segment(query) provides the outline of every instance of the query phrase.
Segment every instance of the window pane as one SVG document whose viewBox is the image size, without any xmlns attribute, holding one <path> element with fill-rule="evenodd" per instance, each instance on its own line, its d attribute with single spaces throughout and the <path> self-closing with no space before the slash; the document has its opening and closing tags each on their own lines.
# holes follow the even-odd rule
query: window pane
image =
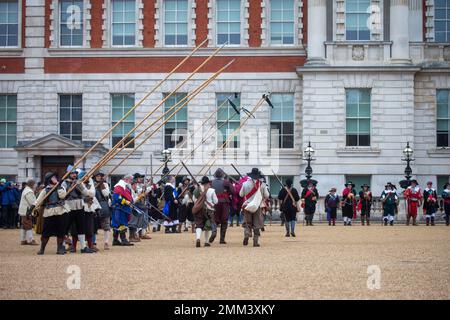
<svg viewBox="0 0 450 320">
<path fill-rule="evenodd" d="M 437 109 L 437 118 L 450 118 L 449 113 L 449 106 L 447 105 L 442 104 L 438 104 Z"/>
<path fill-rule="evenodd" d="M 351 104 L 347 103 L 346 113 L 347 117 L 357 117 L 358 115 L 358 105 L 356 104 Z"/>
<path fill-rule="evenodd" d="M 354 119 L 347 119 L 346 122 L 346 129 L 347 133 L 357 133 L 358 131 L 358 120 Z"/>
</svg>

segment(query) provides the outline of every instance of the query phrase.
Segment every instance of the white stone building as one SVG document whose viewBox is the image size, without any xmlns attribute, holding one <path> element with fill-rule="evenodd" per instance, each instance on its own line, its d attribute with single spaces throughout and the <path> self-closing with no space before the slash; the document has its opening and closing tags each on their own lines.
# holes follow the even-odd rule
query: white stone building
<svg viewBox="0 0 450 320">
<path fill-rule="evenodd" d="M 305 162 L 302 158 L 302 151 L 309 141 L 316 151 L 312 165 L 320 194 L 324 196 L 332 185 L 341 191 L 346 181 L 351 180 L 358 185 L 369 182 L 375 195 L 379 195 L 388 181 L 399 184 L 405 167 L 402 152 L 408 141 L 414 150 L 413 174 L 422 186 L 429 180 L 439 187 L 450 178 L 450 68 L 450 14 L 450 0 L 423 0 L 232 0 L 0 0 L 0 18 L 7 17 L 0 25 L 0 113 L 5 112 L 0 120 L 0 175 L 21 181 L 30 176 L 40 179 L 46 170 L 53 169 L 61 173 L 67 164 L 75 161 L 134 104 L 139 102 L 177 63 L 206 37 L 208 45 L 144 101 L 121 131 L 116 130 L 113 138 L 108 137 L 82 165 L 90 168 L 130 128 L 142 119 L 196 67 L 224 41 L 231 43 L 177 93 L 188 94 L 228 61 L 235 59 L 234 64 L 190 102 L 174 121 L 156 131 L 114 174 L 157 171 L 161 163 L 161 150 L 171 147 L 173 166 L 199 143 L 200 137 L 181 151 L 168 141 L 173 128 L 188 129 L 188 137 L 201 122 L 214 112 L 226 96 L 248 109 L 252 109 L 264 93 L 272 91 L 275 109 L 263 104 L 239 133 L 240 143 L 226 152 L 234 157 L 217 161 L 211 169 L 221 166 L 231 175 L 236 175 L 230 165 L 232 161 L 243 174 L 256 165 L 268 176 L 273 194 L 279 187 L 271 172 L 272 168 L 282 177 L 293 176 L 295 187 L 304 178 Z M 207 151 L 201 159 L 199 153 L 190 161 L 192 172 L 199 172 L 210 155 Z M 108 174 L 130 151 L 125 149 L 102 169 Z M 230 114 L 213 115 L 204 127 L 217 128 Z M 246 119 L 246 113 L 241 111 L 240 120 L 234 118 L 226 124 L 230 132 Z M 203 145 L 211 150 L 220 144 L 215 131 Z M 165 112 L 162 105 L 144 124 L 150 124 Z M 139 145 L 146 134 L 134 142 Z"/>
</svg>

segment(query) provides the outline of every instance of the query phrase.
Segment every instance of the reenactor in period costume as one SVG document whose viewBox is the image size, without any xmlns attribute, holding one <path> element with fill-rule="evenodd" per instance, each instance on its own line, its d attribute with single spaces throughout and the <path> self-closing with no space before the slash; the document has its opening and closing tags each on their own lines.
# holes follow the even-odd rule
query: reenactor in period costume
<svg viewBox="0 0 450 320">
<path fill-rule="evenodd" d="M 104 243 L 104 250 L 109 250 L 109 239 L 111 228 L 110 224 L 111 216 L 111 209 L 110 188 L 107 182 L 104 181 L 104 174 L 98 170 L 93 176 L 95 183 L 95 197 L 98 202 L 100 207 L 97 211 L 96 216 L 97 224 L 96 222 L 97 229 L 101 229 L 104 233 L 103 237 Z"/>
<path fill-rule="evenodd" d="M 175 178 L 172 176 L 170 176 L 164 187 L 163 196 L 165 203 L 165 205 L 163 209 L 163 213 L 170 218 L 164 221 L 164 225 L 166 229 L 165 232 L 168 233 L 177 233 L 177 227 L 179 223 L 178 212 L 178 204 L 179 206 L 178 198 L 178 194 L 175 187 Z"/>
<path fill-rule="evenodd" d="M 298 201 L 301 199 L 296 188 L 292 187 L 292 180 L 288 178 L 285 182 L 285 186 L 279 191 L 278 195 L 278 199 L 281 201 L 280 204 L 281 211 L 283 211 L 286 219 L 285 228 L 286 228 L 286 232 L 285 236 L 288 237 L 293 236 L 291 237 L 296 237 L 295 232 L 295 226 L 297 219 L 297 214 L 299 210 L 298 207 Z"/>
<path fill-rule="evenodd" d="M 84 212 L 83 219 L 86 240 L 87 242 L 87 247 L 94 252 L 98 252 L 98 248 L 94 245 L 95 227 L 95 219 L 96 211 L 100 209 L 100 205 L 95 197 L 95 187 L 92 177 L 87 182 L 83 183 L 85 188 L 85 195 L 83 198 L 83 208 Z M 77 178 L 81 179 L 83 177 L 84 173 L 83 173 Z"/>
<path fill-rule="evenodd" d="M 372 198 L 373 200 L 372 194 L 370 190 L 370 186 L 366 184 L 362 185 L 364 186 L 361 186 L 362 189 L 359 193 L 359 209 L 361 213 L 361 223 L 364 227 L 365 223 L 365 219 L 367 222 L 368 227 L 370 224 L 370 215 L 372 203 Z"/>
<path fill-rule="evenodd" d="M 119 245 L 126 246 L 132 246 L 134 243 L 130 243 L 126 237 L 126 233 L 128 228 L 128 221 L 132 212 L 131 204 L 133 203 L 133 198 L 132 194 L 131 185 L 133 181 L 133 175 L 129 174 L 123 177 L 114 187 L 112 200 L 113 208 L 111 225 L 113 229 L 113 246 Z"/>
<path fill-rule="evenodd" d="M 218 202 L 218 198 L 215 191 L 211 186 L 211 182 L 208 177 L 204 176 L 200 182 L 200 187 L 195 189 L 193 193 L 194 201 L 195 203 L 193 208 L 193 212 L 195 221 L 196 233 L 196 247 L 201 247 L 201 236 L 203 230 L 205 239 L 204 247 L 209 247 L 211 244 L 211 237 L 212 227 L 214 223 L 214 217 L 215 207 Z"/>
<path fill-rule="evenodd" d="M 215 191 L 219 202 L 216 206 L 215 217 L 216 226 L 220 226 L 220 244 L 226 244 L 225 239 L 227 229 L 228 225 L 228 220 L 230 208 L 231 200 L 231 196 L 234 192 L 234 187 L 230 181 L 225 178 L 225 172 L 219 167 L 214 174 L 214 178 L 212 181 L 212 187 Z M 211 242 L 213 242 L 216 235 L 213 230 L 211 238 Z"/>
<path fill-rule="evenodd" d="M 307 182 L 307 187 L 302 190 L 301 198 L 302 202 L 301 206 L 303 207 L 305 216 L 306 225 L 313 226 L 312 222 L 313 220 L 316 209 L 316 205 L 319 198 L 319 194 L 315 182 L 311 180 Z M 287 224 L 287 219 L 286 222 Z"/>
<path fill-rule="evenodd" d="M 32 229 L 33 225 L 32 214 L 34 210 L 36 203 L 36 197 L 34 191 L 36 184 L 33 179 L 30 179 L 26 182 L 25 187 L 22 191 L 19 207 L 18 213 L 21 218 L 21 224 L 20 235 L 21 245 L 37 245 L 37 244 L 33 237 L 33 231 Z"/>
<path fill-rule="evenodd" d="M 130 242 L 138 242 L 142 239 L 146 240 L 151 239 L 146 233 L 147 228 L 149 224 L 148 219 L 148 209 L 146 204 L 146 200 L 147 194 L 151 191 L 146 186 L 144 182 L 145 175 L 139 173 L 135 173 L 133 177 L 133 186 L 132 184 L 133 197 L 135 201 L 134 204 L 143 214 L 135 215 L 133 214 L 129 222 L 129 236 Z"/>
<path fill-rule="evenodd" d="M 381 199 L 383 206 L 383 219 L 385 227 L 388 223 L 392 226 L 394 225 L 394 218 L 395 214 L 397 211 L 397 207 L 399 202 L 399 198 L 396 191 L 396 186 L 389 182 L 388 182 L 385 189 L 382 194 Z"/>
<path fill-rule="evenodd" d="M 343 190 L 342 197 L 342 213 L 344 222 L 344 226 L 351 226 L 352 224 L 352 220 L 353 218 L 356 205 L 356 195 L 355 184 L 351 182 L 349 182 L 344 186 L 347 187 Z"/>
<path fill-rule="evenodd" d="M 423 199 L 422 192 L 421 188 L 418 186 L 418 182 L 414 179 L 415 180 L 411 180 L 411 184 L 404 192 L 405 198 L 407 202 L 407 217 L 406 225 L 409 225 L 412 217 L 412 225 L 417 226 L 416 218 L 417 218 L 418 209 L 421 205 L 422 199 Z"/>
<path fill-rule="evenodd" d="M 233 187 L 234 191 L 232 195 L 231 205 L 230 210 L 230 215 L 229 219 L 230 227 L 233 227 L 233 224 L 234 216 L 236 216 L 236 226 L 238 226 L 239 228 L 241 217 L 241 210 L 243 202 L 243 198 L 239 196 L 240 189 L 242 188 L 242 179 L 239 179 L 239 181 L 234 181 L 233 183 Z"/>
<path fill-rule="evenodd" d="M 446 227 L 450 225 L 450 183 L 446 183 L 443 188 L 442 196 L 443 202 L 443 206 L 445 214 Z"/>
<path fill-rule="evenodd" d="M 41 238 L 41 247 L 38 253 L 40 255 L 44 255 L 45 249 L 50 237 L 55 236 L 57 239 L 57 255 L 64 255 L 66 252 L 63 242 L 66 231 L 66 215 L 68 211 L 65 205 L 66 190 L 64 186 L 60 185 L 56 174 L 52 172 L 48 172 L 44 178 L 45 188 L 39 195 L 36 201 L 36 203 L 42 204 L 44 208 L 43 215 L 43 228 Z M 50 192 L 56 185 L 57 187 L 54 191 Z"/>
<path fill-rule="evenodd" d="M 327 214 L 327 219 L 330 226 L 332 225 L 335 226 L 337 215 L 337 208 L 339 207 L 340 199 L 337 193 L 337 189 L 334 187 L 329 190 L 329 192 L 325 198 L 325 210 Z"/>
<path fill-rule="evenodd" d="M 269 198 L 269 192 L 267 186 L 261 180 L 261 173 L 258 168 L 253 168 L 252 171 L 248 174 L 248 178 L 243 184 L 239 194 L 244 200 L 242 208 L 244 215 L 244 237 L 243 244 L 244 246 L 248 245 L 249 238 L 252 234 L 253 230 L 253 246 L 257 247 L 261 246 L 258 242 L 260 234 L 260 229 L 264 227 L 264 218 L 260 207 L 263 200 Z"/>
<path fill-rule="evenodd" d="M 423 211 L 426 217 L 426 225 L 429 226 L 429 225 L 434 226 L 435 224 L 435 218 L 436 210 L 438 206 L 437 198 L 437 194 L 436 190 L 432 187 L 432 183 L 433 182 L 429 181 L 423 193 Z"/>
<path fill-rule="evenodd" d="M 157 184 L 153 184 L 151 189 L 148 195 L 148 201 L 150 205 L 150 215 L 153 219 L 152 228 L 153 232 L 160 231 L 162 220 L 163 222 L 163 217 L 160 212 L 164 208 L 163 193 L 164 184 L 161 180 Z"/>
<path fill-rule="evenodd" d="M 79 169 L 72 171 L 72 166 L 69 166 L 67 171 L 70 171 L 69 177 L 62 182 L 62 186 L 68 191 L 76 184 L 76 187 L 66 196 L 65 203 L 69 210 L 67 217 L 67 229 L 66 234 L 72 234 L 72 245 L 69 252 L 76 252 L 77 241 L 80 241 L 81 253 L 93 253 L 94 251 L 89 248 L 86 243 L 85 229 L 86 223 L 85 219 L 83 198 L 89 195 L 88 194 L 85 185 L 82 183 L 78 183 L 78 175 L 83 171 Z"/>
<path fill-rule="evenodd" d="M 190 225 L 192 229 L 192 233 L 195 233 L 195 227 L 193 226 L 194 222 L 194 218 L 192 213 L 192 209 L 194 204 L 193 195 L 194 186 L 190 182 L 192 181 L 187 177 L 183 177 L 183 185 L 182 189 L 180 193 L 181 194 L 180 198 L 182 198 L 181 203 L 179 210 L 179 219 L 180 223 L 178 229 L 179 232 L 181 232 L 181 227 L 183 223 L 185 225 L 184 230 L 185 232 L 189 230 Z M 183 192 L 184 189 L 184 194 Z"/>
</svg>

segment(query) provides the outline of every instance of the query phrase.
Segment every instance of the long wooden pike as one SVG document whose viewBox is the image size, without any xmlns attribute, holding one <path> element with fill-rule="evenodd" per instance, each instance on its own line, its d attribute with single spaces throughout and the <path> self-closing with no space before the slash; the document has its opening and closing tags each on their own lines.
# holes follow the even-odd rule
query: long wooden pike
<svg viewBox="0 0 450 320">
<path fill-rule="evenodd" d="M 178 112 L 191 100 L 207 86 L 213 81 L 228 67 L 235 61 L 234 59 L 228 63 L 220 69 L 204 82 L 197 88 L 187 96 L 189 98 L 184 102 L 182 100 L 175 105 L 164 114 L 160 117 L 162 118 L 166 113 L 170 113 L 172 110 L 174 108 L 181 104 L 168 118 L 164 121 L 149 135 L 137 146 L 133 149 L 130 152 L 119 164 L 115 166 L 111 172 L 109 172 L 108 177 L 141 146 L 150 138 L 166 123 Z M 67 193 L 68 194 L 79 184 L 87 181 L 94 171 L 93 167 L 85 176 L 71 187 Z M 152 123 L 143 131 L 134 138 L 135 139 L 147 131 L 155 123 Z M 103 164 L 106 164 L 114 156 L 118 153 L 116 153 L 107 159 Z M 125 147 L 129 144 L 135 140 L 130 140 L 125 146 Z M 102 167 L 98 166 L 94 169 L 97 170 Z"/>
<path fill-rule="evenodd" d="M 201 169 L 199 172 L 199 175 L 203 172 L 204 168 L 206 173 L 214 164 L 220 151 L 222 151 L 227 145 L 231 140 L 247 122 L 251 117 L 263 103 L 266 99 L 266 95 L 264 94 L 260 100 L 259 100 L 255 106 L 250 112 L 238 128 L 237 128 L 229 135 L 225 141 L 220 147 L 215 150 L 214 154 Z M 212 161 L 211 163 L 209 162 Z"/>
<path fill-rule="evenodd" d="M 98 145 L 122 122 L 137 108 L 166 81 L 173 74 L 184 64 L 186 63 L 188 59 L 194 55 L 208 40 L 206 37 L 200 44 L 196 47 L 180 62 L 161 80 L 157 83 L 155 87 L 148 93 L 136 104 L 116 123 L 101 136 L 99 140 L 86 151 L 82 157 L 75 162 L 71 170 L 70 170 L 63 175 L 60 180 L 62 181 L 68 177 L 70 173 L 74 171 Z M 55 185 L 46 195 L 41 202 L 36 204 L 36 208 L 40 207 L 42 204 L 48 197 L 59 185 Z"/>
<path fill-rule="evenodd" d="M 231 163 L 232 168 L 237 172 L 241 179 L 242 178 L 243 178 L 242 174 L 240 173 L 233 163 Z"/>
<path fill-rule="evenodd" d="M 281 180 L 274 171 L 273 169 L 271 170 L 273 174 L 279 183 L 282 188 L 284 188 L 284 185 L 282 181 Z M 290 196 L 293 201 L 295 199 L 292 194 L 290 190 L 290 189 L 285 188 L 287 189 L 286 190 Z"/>
<path fill-rule="evenodd" d="M 136 130 L 140 126 L 154 113 L 172 96 L 188 81 L 196 74 L 198 73 L 198 71 L 224 48 L 225 44 L 218 48 L 199 65 L 188 77 L 178 84 L 176 88 L 165 97 L 151 112 L 147 113 L 145 117 L 138 122 L 119 142 L 101 158 L 98 162 L 86 175 L 89 176 L 94 172 L 105 165 L 105 161 L 108 162 L 110 158 L 115 155 L 111 156 L 116 150 L 116 149 L 120 147 L 119 153 L 127 147 L 123 144 Z M 162 119 L 166 113 L 153 122 L 155 123 Z M 188 97 L 183 97 L 180 102 L 180 103 Z"/>
<path fill-rule="evenodd" d="M 202 90 L 218 77 L 222 72 L 232 64 L 235 60 L 234 59 L 228 63 L 215 73 L 207 80 L 201 85 L 188 95 L 188 100 L 186 101 L 179 107 L 162 123 L 149 135 L 136 147 L 107 174 L 110 175 L 125 161 L 130 157 L 132 153 L 138 149 L 141 146 L 150 138 L 166 123 L 180 110 Z M 174 106 L 175 108 L 180 102 Z M 167 113 L 170 113 L 170 108 L 169 110 Z"/>
</svg>

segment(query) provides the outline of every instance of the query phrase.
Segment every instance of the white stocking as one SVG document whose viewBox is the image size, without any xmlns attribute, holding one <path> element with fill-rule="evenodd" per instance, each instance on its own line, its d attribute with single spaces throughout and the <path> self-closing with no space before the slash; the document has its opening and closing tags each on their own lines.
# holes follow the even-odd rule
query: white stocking
<svg viewBox="0 0 450 320">
<path fill-rule="evenodd" d="M 29 242 L 33 241 L 33 231 L 31 230 L 27 230 L 26 233 L 26 240 Z"/>
<path fill-rule="evenodd" d="M 104 231 L 104 243 L 106 244 L 110 243 L 109 242 L 110 231 Z"/>
<path fill-rule="evenodd" d="M 24 229 L 20 229 L 20 241 L 25 241 L 26 239 L 26 231 Z"/>
<path fill-rule="evenodd" d="M 196 228 L 196 240 L 200 240 L 201 236 L 202 230 L 201 228 Z"/>
<path fill-rule="evenodd" d="M 211 231 L 205 231 L 205 243 L 209 242 L 209 239 L 211 235 Z"/>
<path fill-rule="evenodd" d="M 78 235 L 78 239 L 80 243 L 81 249 L 84 249 L 86 247 L 86 243 L 85 236 L 83 233 L 82 235 Z"/>
</svg>

